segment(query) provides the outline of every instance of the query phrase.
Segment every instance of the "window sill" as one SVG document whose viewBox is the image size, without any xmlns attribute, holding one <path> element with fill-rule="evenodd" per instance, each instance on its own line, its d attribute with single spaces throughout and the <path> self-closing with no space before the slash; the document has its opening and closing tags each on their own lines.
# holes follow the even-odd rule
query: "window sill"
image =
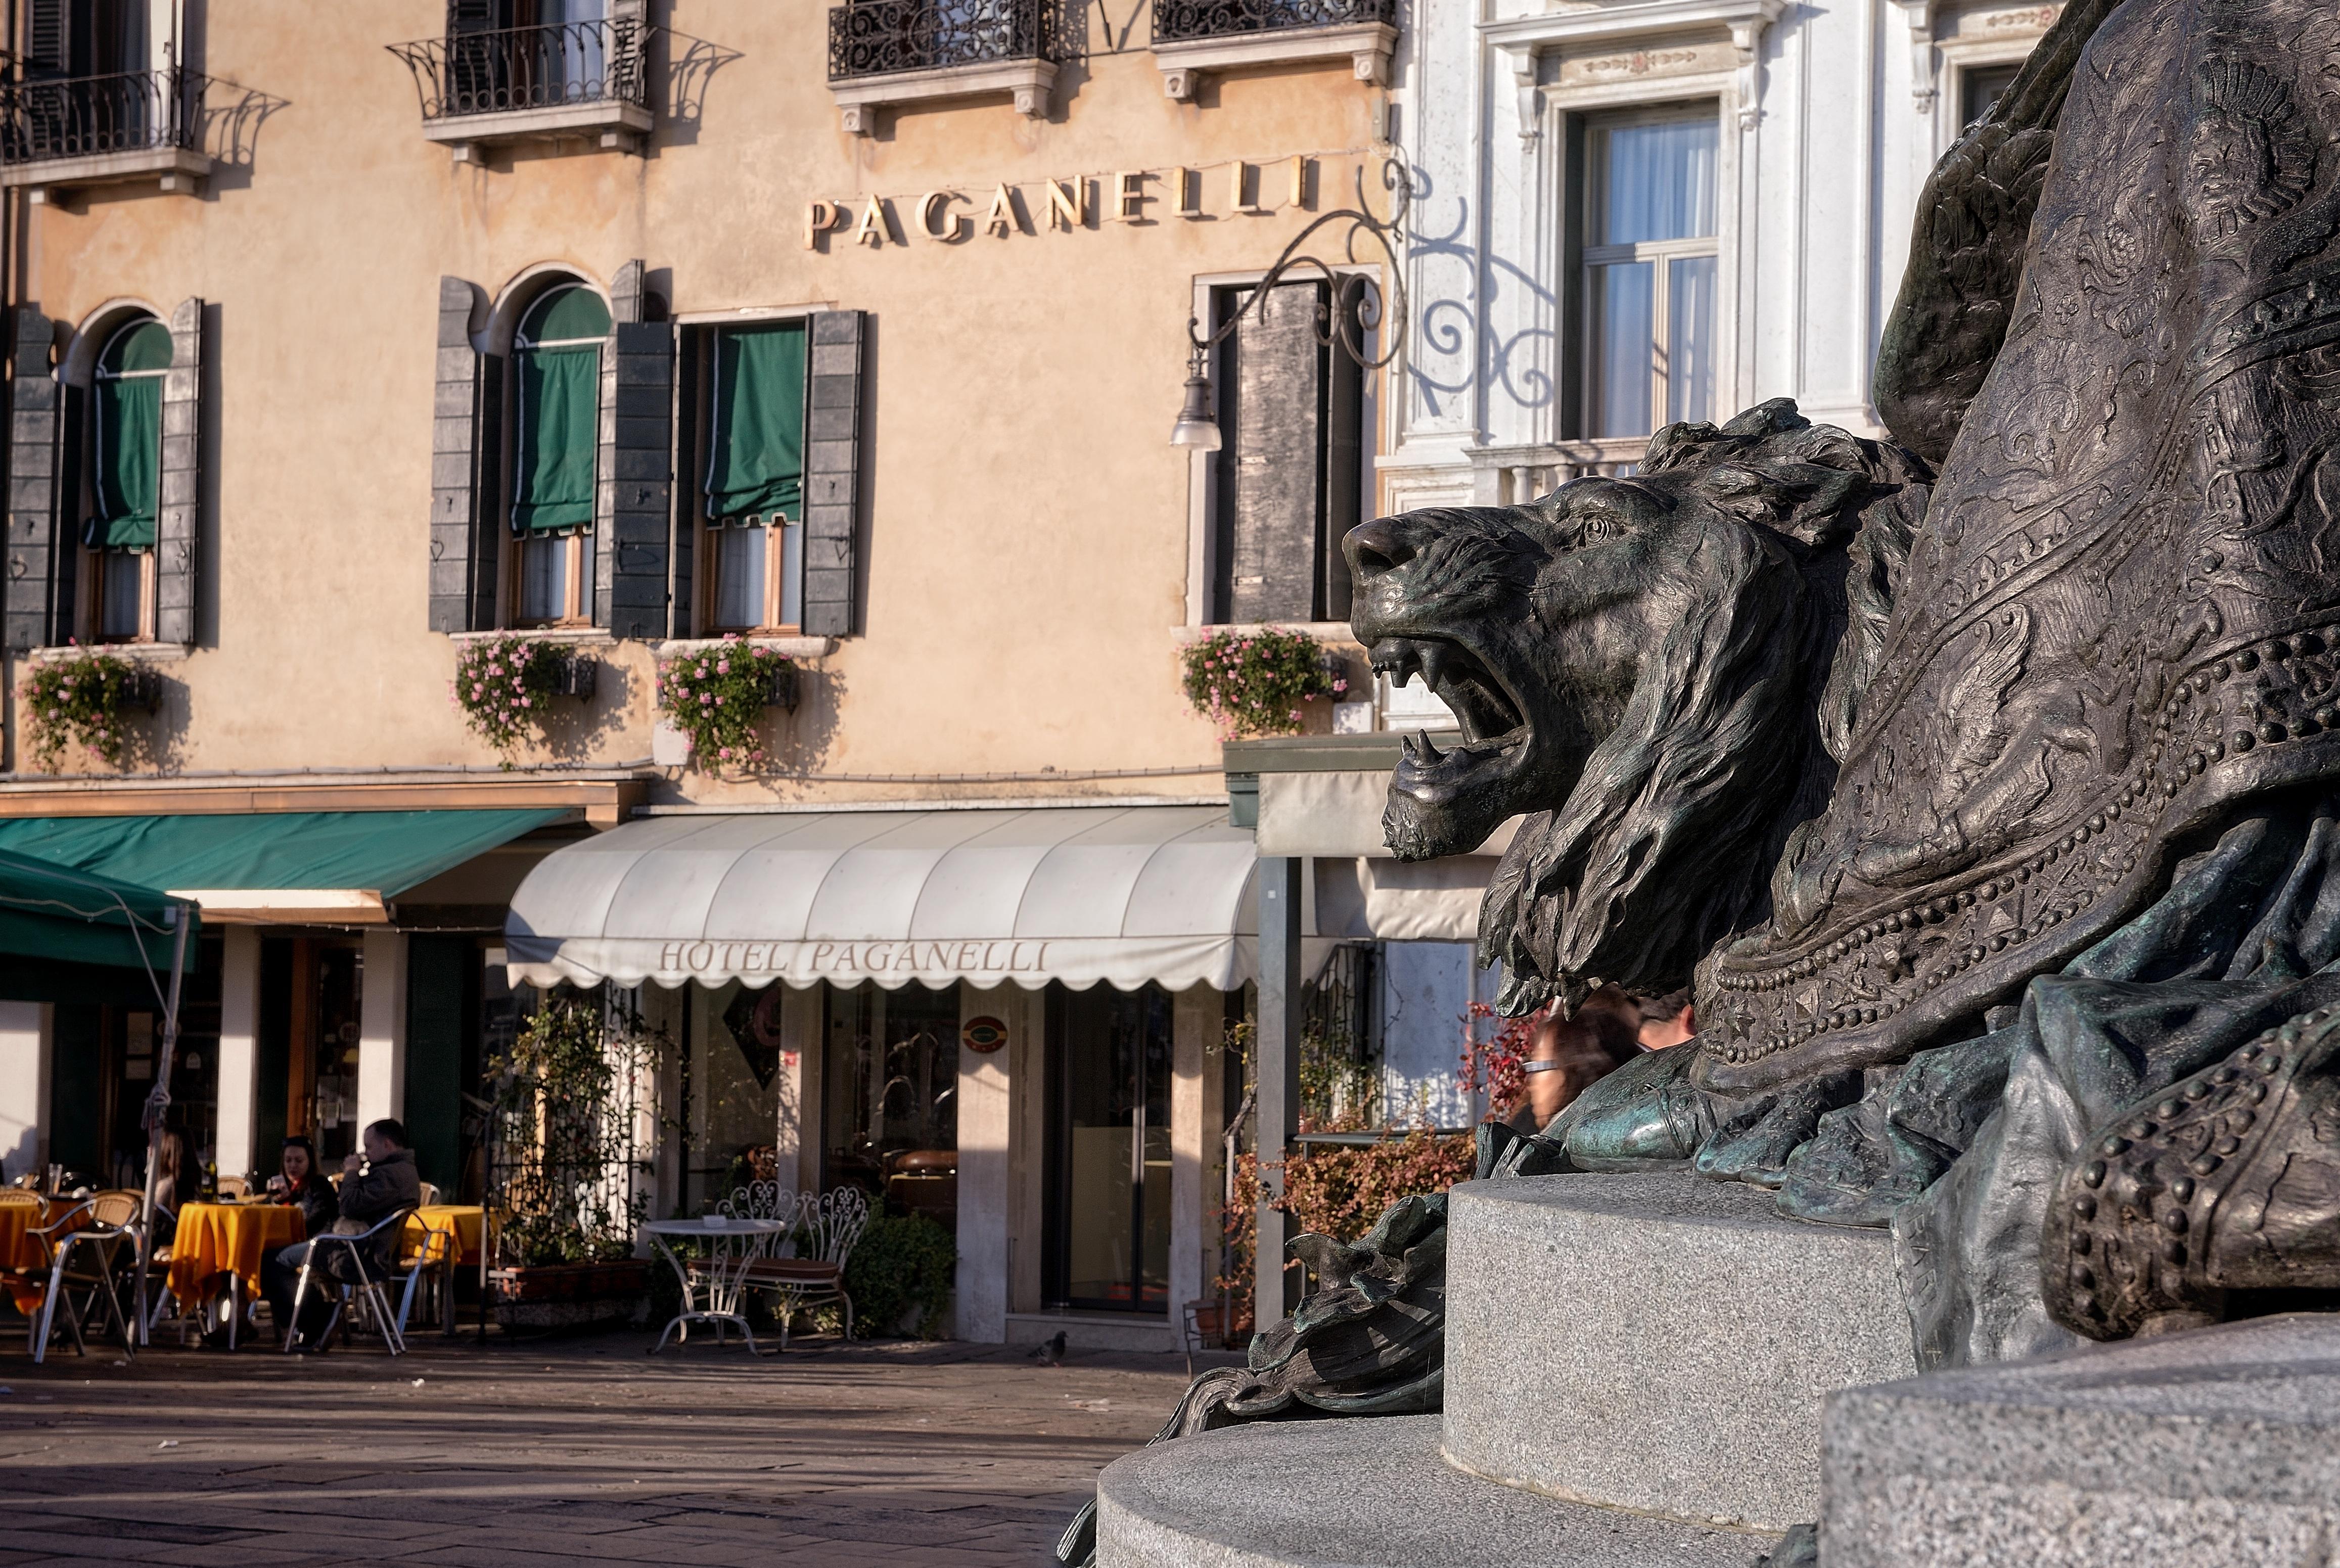
<svg viewBox="0 0 2340 1568">
<path fill-rule="evenodd" d="M 1297 632 L 1326 644 L 1357 644 L 1357 638 L 1347 621 L 1296 623 L 1226 623 L 1189 625 L 1173 628 L 1174 635 L 1182 646 L 1191 645 L 1220 633 L 1255 634 L 1266 631 Z"/>
<path fill-rule="evenodd" d="M 453 116 L 424 122 L 424 138 L 451 147 L 455 164 L 482 164 L 482 149 L 501 144 L 585 139 L 596 141 L 597 148 L 640 154 L 654 122 L 650 109 L 621 99 L 597 99 L 586 102 Z"/>
<path fill-rule="evenodd" d="M 661 657 L 680 657 L 717 650 L 727 645 L 761 648 L 794 660 L 823 657 L 837 650 L 838 639 L 823 636 L 743 635 L 732 640 L 722 638 L 671 639 L 653 641 L 651 647 Z"/>
<path fill-rule="evenodd" d="M 1347 59 L 1357 82 L 1386 85 L 1397 29 L 1381 22 L 1311 28 L 1281 29 L 1212 38 L 1155 44 L 1151 49 L 1171 101 L 1192 102 L 1202 76 L 1227 70 Z"/>
<path fill-rule="evenodd" d="M 155 641 L 110 642 L 41 647 L 30 650 L 28 657 L 35 663 L 54 662 L 102 652 L 144 663 L 172 663 L 187 660 L 194 650 L 185 645 Z"/>
<path fill-rule="evenodd" d="M 1026 58 L 984 64 L 891 73 L 861 78 L 832 79 L 828 85 L 839 110 L 844 132 L 856 136 L 874 136 L 878 109 L 932 101 L 1005 94 L 1012 97 L 1017 114 L 1041 119 L 1049 114 L 1051 90 L 1057 67 L 1052 61 Z"/>
<path fill-rule="evenodd" d="M 0 189 L 25 188 L 35 204 L 60 204 L 68 192 L 87 187 L 156 182 L 161 194 L 198 195 L 214 163 L 207 154 L 186 148 L 163 147 L 34 161 L 0 168 Z"/>
<path fill-rule="evenodd" d="M 608 630 L 596 627 L 565 628 L 560 627 L 537 628 L 521 627 L 491 630 L 449 633 L 450 640 L 461 645 L 509 638 L 524 637 L 532 640 L 568 645 L 585 646 L 614 645 L 619 640 Z"/>
</svg>

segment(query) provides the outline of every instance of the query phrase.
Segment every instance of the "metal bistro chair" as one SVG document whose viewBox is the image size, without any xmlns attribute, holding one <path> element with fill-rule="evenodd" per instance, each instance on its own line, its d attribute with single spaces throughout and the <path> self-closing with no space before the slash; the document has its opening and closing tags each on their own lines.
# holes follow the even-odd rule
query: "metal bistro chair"
<svg viewBox="0 0 2340 1568">
<path fill-rule="evenodd" d="M 852 1338 L 853 1305 L 842 1284 L 843 1270 L 868 1220 L 868 1196 L 858 1187 L 843 1186 L 827 1194 L 807 1193 L 800 1197 L 795 1228 L 788 1236 L 797 1255 L 763 1257 L 749 1264 L 746 1279 L 751 1288 L 768 1290 L 775 1294 L 783 1352 L 787 1348 L 789 1321 L 801 1308 L 834 1303 L 841 1306 L 844 1337 Z"/>
<path fill-rule="evenodd" d="M 322 1346 L 354 1305 L 363 1305 L 393 1358 L 405 1353 L 402 1327 L 419 1275 L 433 1258 L 433 1248 L 427 1243 L 411 1261 L 383 1268 L 374 1255 L 386 1229 L 395 1236 L 414 1210 L 409 1206 L 393 1211 L 358 1236 L 328 1233 L 312 1239 L 296 1286 L 291 1322 L 282 1326 L 284 1353 L 291 1354 L 306 1336 L 299 1331 L 302 1306 L 314 1279 L 319 1288 L 336 1292 L 333 1311 L 313 1338 Z M 320 1260 L 334 1246 L 347 1247 L 358 1282 L 347 1282 L 319 1272 Z M 385 1286 L 402 1271 L 405 1285 L 398 1313 L 392 1314 Z"/>
<path fill-rule="evenodd" d="M 715 1205 L 717 1214 L 736 1219 L 775 1221 L 786 1225 L 794 1219 L 799 1206 L 799 1195 L 776 1181 L 754 1182 L 734 1188 L 730 1196 Z M 749 1287 L 756 1288 L 753 1267 L 768 1260 L 772 1251 L 788 1241 L 788 1232 L 778 1231 L 744 1244 L 750 1249 Z M 721 1272 L 714 1259 L 692 1257 L 685 1262 L 686 1273 L 695 1290 L 718 1278 Z M 716 1325 L 719 1345 L 722 1343 L 723 1325 Z"/>
<path fill-rule="evenodd" d="M 104 1225 L 94 1216 L 94 1200 L 84 1200 L 55 1217 L 49 1225 L 26 1233 L 38 1237 L 48 1265 L 45 1293 L 31 1335 L 34 1363 L 42 1364 L 54 1332 L 58 1306 L 64 1305 L 66 1326 L 77 1354 L 86 1355 L 85 1333 L 95 1309 L 102 1305 L 121 1339 L 126 1356 L 135 1356 L 136 1338 L 129 1325 L 116 1288 L 123 1248 L 135 1245 L 134 1230 Z"/>
</svg>

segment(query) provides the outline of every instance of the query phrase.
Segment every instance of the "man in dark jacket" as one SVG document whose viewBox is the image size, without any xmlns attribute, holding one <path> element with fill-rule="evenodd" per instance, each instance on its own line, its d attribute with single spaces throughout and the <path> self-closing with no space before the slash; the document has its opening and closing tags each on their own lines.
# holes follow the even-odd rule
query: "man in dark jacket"
<svg viewBox="0 0 2340 1568">
<path fill-rule="evenodd" d="M 332 1227 L 335 1235 L 359 1236 L 394 1212 L 415 1208 L 421 1202 L 420 1179 L 402 1125 L 386 1117 L 365 1127 L 360 1136 L 363 1154 L 352 1154 L 345 1162 L 339 1196 L 339 1217 Z M 314 1240 L 282 1249 L 263 1264 L 263 1283 L 281 1336 L 292 1324 L 299 1275 Z M 301 1324 L 302 1348 L 324 1349 L 322 1328 L 330 1314 L 332 1290 L 313 1278 Z M 318 1273 L 342 1284 L 362 1284 L 353 1248 L 335 1243 L 320 1250 Z M 368 1245 L 362 1265 L 371 1278 L 381 1279 L 394 1266 L 400 1242 L 396 1227 L 391 1227 Z"/>
</svg>

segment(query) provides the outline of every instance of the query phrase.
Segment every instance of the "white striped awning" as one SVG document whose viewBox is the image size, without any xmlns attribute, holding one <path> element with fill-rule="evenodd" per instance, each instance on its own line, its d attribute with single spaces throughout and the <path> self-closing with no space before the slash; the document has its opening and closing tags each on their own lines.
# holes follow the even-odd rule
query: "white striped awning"
<svg viewBox="0 0 2340 1568">
<path fill-rule="evenodd" d="M 1228 826 L 1225 806 L 1064 807 L 654 816 L 555 850 L 530 873 L 511 902 L 505 930 L 510 975 L 515 983 L 724 984 L 947 985 L 1093 986 L 1236 988 L 1256 975 L 1254 835 Z"/>
</svg>

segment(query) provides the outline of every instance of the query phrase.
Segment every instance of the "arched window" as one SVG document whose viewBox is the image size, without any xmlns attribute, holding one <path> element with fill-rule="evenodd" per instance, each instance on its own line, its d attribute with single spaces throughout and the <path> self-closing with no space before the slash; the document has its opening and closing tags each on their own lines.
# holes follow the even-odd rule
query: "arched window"
<svg viewBox="0 0 2340 1568">
<path fill-rule="evenodd" d="M 153 636 L 154 562 L 160 488 L 163 392 L 173 353 L 173 339 L 164 324 L 144 315 L 117 328 L 100 352 L 94 377 L 91 510 L 83 539 L 93 558 L 95 620 L 100 637 L 118 641 Z"/>
<path fill-rule="evenodd" d="M 522 318 L 513 344 L 515 402 L 511 524 L 519 554 L 515 610 L 522 622 L 545 624 L 583 620 L 589 616 L 585 540 L 594 520 L 601 352 L 611 328 L 608 307 L 594 291 L 580 283 L 553 286 L 530 305 Z"/>
</svg>

